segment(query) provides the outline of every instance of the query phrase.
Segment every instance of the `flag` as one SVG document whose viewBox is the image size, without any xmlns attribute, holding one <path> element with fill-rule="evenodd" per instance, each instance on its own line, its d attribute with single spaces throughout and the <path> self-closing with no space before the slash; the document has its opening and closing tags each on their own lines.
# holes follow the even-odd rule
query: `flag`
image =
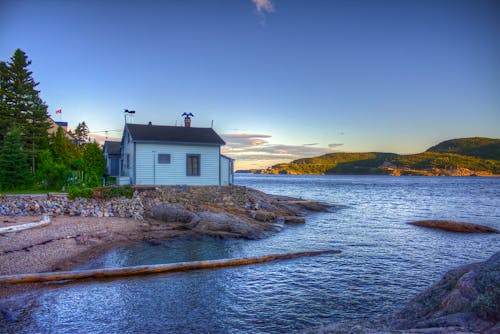
<svg viewBox="0 0 500 334">
<path fill-rule="evenodd" d="M 58 111 L 57 109 L 55 113 L 57 114 L 61 114 L 62 113 L 62 109 L 58 109 Z"/>
</svg>

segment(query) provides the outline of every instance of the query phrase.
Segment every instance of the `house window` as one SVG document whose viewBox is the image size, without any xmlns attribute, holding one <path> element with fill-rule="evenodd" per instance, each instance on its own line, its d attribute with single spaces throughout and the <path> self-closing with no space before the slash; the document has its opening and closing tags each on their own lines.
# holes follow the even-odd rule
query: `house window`
<svg viewBox="0 0 500 334">
<path fill-rule="evenodd" d="M 171 162 L 171 155 L 169 154 L 158 154 L 158 164 L 170 164 Z"/>
<path fill-rule="evenodd" d="M 200 161 L 201 159 L 199 154 L 188 154 L 187 157 L 187 171 L 186 169 L 187 176 L 200 176 Z"/>
<path fill-rule="evenodd" d="M 127 154 L 126 159 L 126 168 L 129 169 L 130 169 L 130 154 Z"/>
</svg>

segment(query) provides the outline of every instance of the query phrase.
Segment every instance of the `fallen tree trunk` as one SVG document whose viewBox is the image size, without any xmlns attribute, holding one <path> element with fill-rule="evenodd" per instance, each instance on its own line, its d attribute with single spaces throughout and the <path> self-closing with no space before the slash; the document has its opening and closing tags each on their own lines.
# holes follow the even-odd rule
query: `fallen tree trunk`
<svg viewBox="0 0 500 334">
<path fill-rule="evenodd" d="M 26 274 L 8 275 L 0 276 L 0 283 L 29 283 L 68 280 L 92 278 L 108 278 L 161 273 L 165 273 L 187 271 L 205 269 L 214 269 L 224 267 L 238 266 L 269 262 L 279 260 L 292 259 L 301 257 L 322 255 L 323 254 L 337 254 L 342 252 L 339 250 L 325 250 L 323 251 L 316 251 L 269 255 L 257 257 L 215 260 L 184 262 L 168 264 L 151 265 L 147 265 L 119 268 L 99 269 L 75 271 L 68 271 Z"/>
<path fill-rule="evenodd" d="M 39 222 L 34 222 L 17 225 L 1 228 L 0 229 L 0 235 L 10 233 L 17 232 L 29 229 L 41 227 L 49 225 L 51 221 L 49 216 L 44 216 L 42 220 Z"/>
</svg>

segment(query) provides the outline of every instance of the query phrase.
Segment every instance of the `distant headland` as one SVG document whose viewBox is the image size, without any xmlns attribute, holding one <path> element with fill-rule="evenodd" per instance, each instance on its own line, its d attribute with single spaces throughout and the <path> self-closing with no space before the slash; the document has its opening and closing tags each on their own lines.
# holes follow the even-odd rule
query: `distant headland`
<svg viewBox="0 0 500 334">
<path fill-rule="evenodd" d="M 496 139 L 480 137 L 467 138 L 453 139 L 442 142 L 418 154 L 401 155 L 393 153 L 368 152 L 364 153 L 331 153 L 316 157 L 299 159 L 288 163 L 280 163 L 264 169 L 240 170 L 236 173 L 248 172 L 258 174 L 337 174 L 360 175 L 391 175 L 395 176 L 408 175 L 437 176 L 500 176 L 500 139 Z"/>
</svg>

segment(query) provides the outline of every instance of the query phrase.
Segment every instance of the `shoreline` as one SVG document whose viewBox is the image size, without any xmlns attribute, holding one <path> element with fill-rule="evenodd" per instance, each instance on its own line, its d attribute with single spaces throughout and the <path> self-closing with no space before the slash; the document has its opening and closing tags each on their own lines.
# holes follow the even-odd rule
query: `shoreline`
<svg viewBox="0 0 500 334">
<path fill-rule="evenodd" d="M 162 224 L 156 221 L 144 222 L 139 222 L 131 218 L 87 217 L 60 217 L 54 217 L 50 225 L 0 236 L 0 275 L 49 272 L 70 270 L 94 260 L 117 247 L 144 241 L 166 240 L 185 237 L 197 236 L 198 234 L 179 229 L 178 224 Z M 43 284 L 0 284 L 0 300 L 7 299 L 26 292 L 35 292 L 43 288 Z M 25 216 L 23 220 L 34 218 Z M 11 216 L 8 220 L 14 220 Z M 6 218 L 1 216 L 2 221 Z"/>
<path fill-rule="evenodd" d="M 331 207 L 317 202 L 268 194 L 246 187 L 233 186 L 216 188 L 212 187 L 147 187 L 137 188 L 132 199 L 112 199 L 112 204 L 124 203 L 117 207 L 117 211 L 125 211 L 127 217 L 68 215 L 55 215 L 51 212 L 51 223 L 47 225 L 0 235 L 0 275 L 68 271 L 95 259 L 116 247 L 144 241 L 162 241 L 185 237 L 197 237 L 208 236 L 222 238 L 239 238 L 254 239 L 267 237 L 283 229 L 287 220 L 299 219 L 304 222 L 304 213 L 308 211 L 323 211 Z M 0 284 L 0 300 L 20 293 L 38 289 L 41 285 L 29 284 L 14 285 Z M 8 227 L 42 220 L 42 215 L 0 216 L 0 227 Z M 91 200 L 92 207 L 89 211 L 87 203 L 83 205 L 77 200 L 89 212 L 101 212 L 94 208 L 108 207 L 110 202 Z M 71 201 L 62 198 L 62 204 L 72 207 Z M 46 201 L 53 209 L 55 200 Z M 61 211 L 67 210 L 61 205 L 55 208 Z M 137 213 L 133 208 L 140 208 L 139 219 Z M 34 202 L 25 202 L 32 206 Z M 13 201 L 20 201 L 13 196 Z"/>
<path fill-rule="evenodd" d="M 239 174 L 264 175 L 280 175 L 301 176 L 305 175 L 324 176 L 377 176 L 400 177 L 404 176 L 413 177 L 439 177 L 448 178 L 452 177 L 465 178 L 473 178 L 477 177 L 484 178 L 500 178 L 500 174 L 493 174 L 461 175 L 447 175 L 427 174 L 421 173 L 423 174 L 414 173 L 416 174 L 398 174 L 384 173 L 362 174 L 340 174 L 310 173 L 264 173 L 254 172 L 240 171 L 236 171 L 235 174 Z"/>
<path fill-rule="evenodd" d="M 131 218 L 67 216 L 54 216 L 51 225 L 0 237 L 0 271 L 9 270 L 23 270 L 44 267 L 44 271 L 67 270 L 92 261 L 113 248 L 132 243 L 144 241 L 166 240 L 185 237 L 216 236 L 222 238 L 243 238 L 264 237 L 279 231 L 274 228 L 276 219 L 283 219 L 283 215 L 291 213 L 302 216 L 305 210 L 316 211 L 325 210 L 325 206 L 313 201 L 307 201 L 266 194 L 249 188 L 233 188 L 230 196 L 223 190 L 217 194 L 222 199 L 218 200 L 206 196 L 206 189 L 162 189 L 170 192 L 158 200 L 158 189 L 143 189 L 140 198 L 144 205 L 144 220 L 135 220 Z M 30 312 L 32 304 L 36 307 L 37 297 L 47 291 L 59 288 L 60 284 L 50 284 L 31 283 L 15 285 L 0 285 L 0 313 L 8 322 L 11 315 L 15 321 L 21 311 L 21 317 Z M 426 306 L 430 296 L 453 292 L 447 302 L 456 302 L 451 298 L 462 292 L 460 288 L 469 286 L 468 281 L 452 291 L 447 290 L 450 284 L 460 281 L 462 276 L 467 277 L 472 276 L 460 271 L 459 276 L 446 274 L 444 284 L 447 289 L 421 293 L 423 299 L 416 299 L 417 305 L 421 300 Z M 442 333 L 465 329 L 469 320 L 459 315 L 463 326 L 454 322 L 456 318 L 439 318 L 444 327 Z M 420 316 L 416 319 L 399 318 L 391 320 L 391 327 L 380 327 L 389 330 L 404 325 L 396 324 L 396 320 L 409 320 L 403 327 L 414 328 L 415 324 L 426 319 Z M 243 224 L 239 232 L 229 229 L 226 222 L 206 220 L 215 218 L 242 219 L 236 224 Z M 41 218 L 36 216 L 0 217 L 1 219 L 10 220 L 10 224 L 34 221 Z M 343 333 L 342 328 L 323 328 L 321 333 Z M 439 315 L 441 300 L 435 308 Z M 192 191 L 197 194 L 181 197 Z M 13 263 L 9 268 L 3 263 Z M 153 215 L 163 220 L 154 220 Z M 483 329 L 489 324 L 480 324 Z M 488 271 L 483 271 L 482 275 L 488 275 Z M 417 314 L 412 310 L 406 314 Z M 7 257 L 11 257 L 9 262 L 4 261 Z M 69 281 L 62 284 L 74 284 Z M 0 219 L 0 226 L 5 226 Z M 30 258 L 31 264 L 25 260 Z M 478 293 L 484 292 L 479 288 Z M 249 226 L 253 229 L 250 233 Z"/>
</svg>

